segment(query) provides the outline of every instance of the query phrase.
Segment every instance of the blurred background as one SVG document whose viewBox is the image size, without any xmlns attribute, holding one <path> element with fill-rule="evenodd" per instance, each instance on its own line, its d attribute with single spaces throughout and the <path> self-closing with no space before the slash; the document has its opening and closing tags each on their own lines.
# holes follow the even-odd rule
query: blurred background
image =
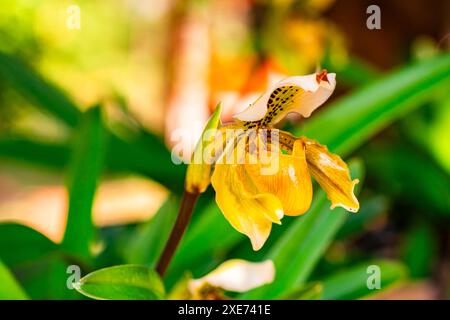
<svg viewBox="0 0 450 320">
<path fill-rule="evenodd" d="M 84 274 L 101 267 L 124 263 L 154 264 L 175 216 L 184 178 L 185 166 L 172 164 L 170 149 L 182 139 L 184 145 L 193 147 L 214 106 L 221 101 L 223 105 L 222 121 L 230 121 L 233 114 L 243 109 L 270 84 L 286 76 L 311 73 L 322 67 L 337 73 L 337 90 L 330 101 L 311 117 L 317 119 L 311 126 L 337 112 L 347 97 L 359 92 L 359 100 L 338 115 L 341 125 L 331 122 L 329 137 L 345 138 L 345 146 L 311 135 L 347 158 L 358 158 L 365 166 L 365 179 L 359 196 L 362 207 L 358 215 L 351 216 L 337 228 L 314 262 L 308 281 L 319 281 L 339 272 L 345 272 L 370 259 L 395 260 L 395 284 L 371 297 L 386 299 L 449 299 L 450 290 L 450 103 L 448 63 L 433 73 L 426 74 L 427 61 L 448 55 L 450 40 L 450 3 L 445 0 L 338 1 L 328 0 L 71 0 L 3 0 L 0 4 L 0 271 L 19 286 L 21 294 L 32 299 L 65 299 L 83 297 L 66 287 L 66 267 L 71 264 L 81 265 Z M 199 277 L 227 258 L 262 259 L 283 234 L 283 228 L 275 229 L 267 248 L 254 255 L 246 239 L 229 227 L 212 200 L 215 194 L 209 189 L 198 205 L 192 226 L 166 280 L 169 287 L 187 270 Z M 382 86 L 384 79 L 390 84 L 380 91 L 392 95 L 389 101 L 380 96 L 380 113 L 357 111 L 374 101 L 378 95 L 363 95 L 374 85 Z M 306 121 L 292 115 L 281 125 L 298 134 L 314 132 Z M 381 7 L 381 29 L 369 30 L 366 25 L 368 5 Z M 223 232 L 223 241 L 215 247 L 208 247 L 204 240 L 214 237 L 201 225 L 210 223 L 217 220 L 217 233 Z M 350 291 L 336 296 L 324 294 L 322 298 L 362 298 L 368 292 Z M 361 133 L 344 131 L 359 120 Z M 179 128 L 193 133 L 179 138 L 173 134 Z M 411 73 L 400 73 L 423 63 L 423 68 Z M 14 296 L 0 289 L 0 299 Z M 404 88 L 411 78 L 416 75 L 417 81 Z M 428 64 L 437 68 L 438 62 Z"/>
</svg>

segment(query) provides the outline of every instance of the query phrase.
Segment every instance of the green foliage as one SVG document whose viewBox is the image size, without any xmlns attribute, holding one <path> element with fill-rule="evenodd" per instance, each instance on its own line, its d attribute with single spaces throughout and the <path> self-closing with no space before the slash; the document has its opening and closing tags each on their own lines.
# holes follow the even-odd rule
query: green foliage
<svg viewBox="0 0 450 320">
<path fill-rule="evenodd" d="M 7 268 L 0 259 L 0 301 L 5 299 L 10 300 L 23 300 L 27 299 L 27 295 L 21 287 L 8 268 Z"/>
<path fill-rule="evenodd" d="M 336 239 L 345 239 L 352 235 L 365 232 L 365 227 L 382 214 L 387 212 L 389 206 L 386 197 L 380 196 L 373 196 L 371 197 L 362 197 L 360 202 L 364 204 L 363 205 L 358 213 L 354 215 L 350 215 L 345 222 L 336 235 Z"/>
<path fill-rule="evenodd" d="M 49 254 L 57 249 L 57 245 L 40 233 L 32 229 L 22 225 L 10 223 L 6 223 L 4 224 L 0 224 L 0 256 L 4 263 L 10 266 L 27 263 Z"/>
<path fill-rule="evenodd" d="M 390 143 L 374 143 L 369 147 L 364 150 L 367 160 L 368 171 L 371 179 L 384 193 L 400 200 L 404 206 L 409 207 L 413 205 L 416 210 L 421 210 L 426 214 L 430 215 L 429 212 L 438 217 L 448 219 L 450 218 L 450 176 L 428 156 L 416 148 L 404 144 L 402 145 Z"/>
<path fill-rule="evenodd" d="M 137 133 L 128 141 L 121 139 L 114 135 L 111 136 L 110 143 L 110 148 L 108 148 L 106 157 L 108 167 L 116 171 L 133 171 L 144 175 L 160 183 L 175 193 L 180 193 L 183 187 L 183 181 L 185 170 L 185 166 L 179 165 L 175 165 L 171 159 L 171 155 L 163 143 L 161 139 L 150 133 L 142 130 Z"/>
<path fill-rule="evenodd" d="M 175 221 L 178 210 L 178 200 L 174 197 L 170 197 L 151 220 L 138 227 L 129 238 L 124 248 L 124 252 L 125 260 L 129 263 L 133 263 L 146 265 L 154 268 L 160 255 L 169 236 L 172 227 Z"/>
<path fill-rule="evenodd" d="M 70 152 L 68 147 L 63 145 L 33 141 L 26 137 L 17 137 L 19 136 L 10 137 L 4 136 L 6 137 L 0 137 L 0 157 L 28 163 L 30 162 L 50 168 L 59 169 L 63 168 L 68 162 Z"/>
<path fill-rule="evenodd" d="M 101 112 L 99 107 L 95 107 L 84 113 L 74 145 L 71 163 L 68 185 L 69 193 L 69 207 L 67 225 L 62 245 L 64 249 L 73 254 L 86 258 L 90 258 L 90 253 L 89 248 L 93 240 L 94 230 L 91 214 L 93 201 L 96 189 L 102 168 L 106 143 L 106 132 L 102 124 Z"/>
<path fill-rule="evenodd" d="M 139 128 L 128 142 L 112 133 L 109 146 L 106 151 L 107 166 L 115 170 L 133 171 L 144 174 L 157 181 L 174 191 L 178 192 L 182 189 L 185 167 L 174 165 L 171 159 L 171 155 L 161 140 L 153 134 Z M 47 112 L 68 125 L 75 128 L 82 117 L 78 107 L 67 95 L 40 75 L 34 70 L 17 59 L 6 54 L 0 52 L 0 79 L 10 84 L 12 88 L 18 92 L 33 105 Z M 9 137 L 0 137 L 0 155 L 16 159 L 25 159 L 30 162 L 63 168 L 70 156 L 66 146 L 40 143 L 23 138 Z"/>
<path fill-rule="evenodd" d="M 80 112 L 73 102 L 59 89 L 17 59 L 13 57 L 0 52 L 0 76 L 7 81 L 28 100 L 42 109 L 47 111 L 71 126 L 75 126 L 77 124 Z"/>
<path fill-rule="evenodd" d="M 322 299 L 323 289 L 323 287 L 321 283 L 316 282 L 303 285 L 296 289 L 286 295 L 282 296 L 281 299 L 286 300 L 318 300 Z"/>
<path fill-rule="evenodd" d="M 436 251 L 437 240 L 429 224 L 424 221 L 420 221 L 415 223 L 408 231 L 404 240 L 402 253 L 406 266 L 408 267 L 411 278 L 423 278 L 429 276 L 432 270 L 432 266 L 436 259 L 437 249 Z"/>
<path fill-rule="evenodd" d="M 82 278 L 76 285 L 76 289 L 82 294 L 95 299 L 122 300 L 136 299 L 141 300 L 150 300 L 163 299 L 165 295 L 164 291 L 164 287 L 161 280 L 155 271 L 146 267 L 138 265 L 122 265 L 101 269 L 91 273 Z"/>
<path fill-rule="evenodd" d="M 405 266 L 403 264 L 392 261 L 380 260 L 378 261 L 368 261 L 357 266 L 354 266 L 346 270 L 330 276 L 324 279 L 322 283 L 323 287 L 323 299 L 359 299 L 371 294 L 378 293 L 398 281 L 406 279 L 407 273 Z M 375 266 L 379 268 L 380 272 L 380 289 L 369 289 L 368 282 L 370 282 L 369 276 L 376 273 L 367 268 L 370 266 Z"/>
<path fill-rule="evenodd" d="M 14 270 L 18 279 L 31 299 L 79 299 L 80 295 L 74 290 L 68 290 L 67 283 L 70 275 L 67 271 L 70 265 L 80 265 L 79 261 L 75 261 L 75 260 L 58 252 L 58 253 L 41 257 L 29 263 L 14 267 Z"/>
</svg>

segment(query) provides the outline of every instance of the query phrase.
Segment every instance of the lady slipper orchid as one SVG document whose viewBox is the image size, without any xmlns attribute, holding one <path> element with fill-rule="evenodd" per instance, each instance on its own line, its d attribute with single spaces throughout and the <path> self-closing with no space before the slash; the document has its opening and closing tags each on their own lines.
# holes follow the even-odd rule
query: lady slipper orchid
<svg viewBox="0 0 450 320">
<path fill-rule="evenodd" d="M 313 191 L 311 175 L 325 191 L 332 204 L 331 209 L 339 206 L 351 212 L 357 212 L 360 206 L 353 191 L 358 179 L 352 180 L 347 165 L 340 157 L 329 152 L 327 148 L 315 141 L 305 137 L 296 137 L 287 132 L 275 129 L 274 125 L 284 118 L 288 113 L 295 112 L 306 118 L 332 95 L 336 84 L 334 73 L 327 73 L 324 69 L 321 73 L 286 78 L 273 86 L 246 109 L 234 116 L 235 120 L 232 124 L 219 125 L 217 112 L 212 116 L 207 128 L 218 127 L 216 138 L 212 144 L 209 136 L 208 143 L 201 142 L 198 146 L 203 148 L 214 145 L 210 152 L 214 168 L 198 161 L 191 164 L 187 175 L 186 190 L 205 190 L 210 181 L 216 193 L 216 201 L 224 216 L 236 230 L 248 236 L 255 251 L 260 249 L 268 238 L 273 223 L 280 224 L 284 215 L 295 216 L 304 214 L 311 205 Z M 224 134 L 228 129 L 237 133 L 230 138 Z M 202 174 L 191 166 L 207 170 Z M 197 149 L 193 156 L 202 153 Z M 203 177 L 202 181 L 198 182 L 198 177 Z M 210 178 L 210 173 L 213 168 L 213 172 Z M 195 175 L 189 173 L 196 171 Z"/>
</svg>

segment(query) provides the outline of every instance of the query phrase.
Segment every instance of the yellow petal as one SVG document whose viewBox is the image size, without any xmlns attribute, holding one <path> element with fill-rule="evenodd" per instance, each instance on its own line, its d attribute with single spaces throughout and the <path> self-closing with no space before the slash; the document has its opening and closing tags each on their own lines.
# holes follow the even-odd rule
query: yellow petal
<svg viewBox="0 0 450 320">
<path fill-rule="evenodd" d="M 274 280 L 275 272 L 275 268 L 273 263 L 270 259 L 262 262 L 253 262 L 237 259 L 233 259 L 225 262 L 216 269 L 205 276 L 201 278 L 189 281 L 189 289 L 194 296 L 200 296 L 197 294 L 205 285 L 209 285 L 229 291 L 238 292 L 244 292 L 272 282 Z"/>
<path fill-rule="evenodd" d="M 277 168 L 273 174 L 261 174 L 261 170 L 264 166 L 260 164 L 245 164 L 245 168 L 259 192 L 264 193 L 269 193 L 275 195 L 282 203 L 284 214 L 291 216 L 301 215 L 309 209 L 312 199 L 312 185 L 310 175 L 307 166 L 305 155 L 305 146 L 302 141 L 297 140 L 294 145 L 292 155 L 288 155 L 279 153 L 277 161 Z"/>
<path fill-rule="evenodd" d="M 336 83 L 334 73 L 327 74 L 325 70 L 319 74 L 316 73 L 304 76 L 296 76 L 287 78 L 274 85 L 245 110 L 235 115 L 234 118 L 244 123 L 246 127 L 251 128 L 255 126 L 260 126 L 262 127 L 275 124 L 291 112 L 296 112 L 300 114 L 304 117 L 309 117 L 311 113 L 326 101 L 334 91 Z"/>
<path fill-rule="evenodd" d="M 359 181 L 358 179 L 352 180 L 351 179 L 348 167 L 344 161 L 340 157 L 329 152 L 327 148 L 312 140 L 305 137 L 300 138 L 305 142 L 306 150 L 306 157 L 309 169 L 315 179 L 325 191 L 332 204 L 332 209 L 338 206 L 342 207 L 348 211 L 353 212 L 357 212 L 359 209 L 359 203 L 354 194 L 354 187 Z"/>
<path fill-rule="evenodd" d="M 218 205 L 225 217 L 235 229 L 249 237 L 255 251 L 261 248 L 270 234 L 272 222 L 279 223 L 283 215 L 283 210 L 280 200 L 274 195 L 267 193 L 259 193 L 255 188 L 246 172 L 244 164 L 216 164 L 215 170 L 211 179 L 212 184 L 216 192 L 216 201 Z"/>
</svg>

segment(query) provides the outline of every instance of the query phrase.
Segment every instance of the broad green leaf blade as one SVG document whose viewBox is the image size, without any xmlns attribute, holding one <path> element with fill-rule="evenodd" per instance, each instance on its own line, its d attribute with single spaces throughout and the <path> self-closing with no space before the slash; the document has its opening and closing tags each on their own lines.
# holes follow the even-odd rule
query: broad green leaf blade
<svg viewBox="0 0 450 320">
<path fill-rule="evenodd" d="M 67 164 L 69 157 L 69 150 L 66 145 L 58 144 L 53 144 L 34 141 L 21 137 L 0 137 L 0 158 L 12 159 L 18 161 L 30 163 L 56 169 L 61 169 Z"/>
<path fill-rule="evenodd" d="M 151 267 L 155 266 L 160 255 L 168 238 L 178 213 L 178 203 L 176 197 L 170 197 L 163 205 L 152 219 L 139 227 L 138 229 L 134 231 L 124 248 L 124 252 L 125 260 L 129 263 L 143 264 Z"/>
<path fill-rule="evenodd" d="M 380 79 L 353 94 L 346 96 L 317 114 L 307 121 L 302 129 L 295 132 L 320 141 L 320 143 L 328 146 L 330 150 L 342 156 L 347 155 L 366 141 L 376 133 L 420 104 L 434 95 L 437 89 L 442 88 L 450 83 L 450 54 L 445 54 L 402 69 Z"/>
<path fill-rule="evenodd" d="M 407 271 L 404 265 L 398 262 L 383 260 L 376 261 L 371 261 L 355 266 L 324 279 L 322 283 L 323 287 L 323 299 L 356 299 L 365 297 L 369 295 L 378 293 L 398 281 L 406 279 L 407 275 Z M 379 269 L 380 281 L 380 289 L 375 288 L 376 282 L 375 278 Z"/>
<path fill-rule="evenodd" d="M 1 260 L 0 261 L 0 300 L 23 300 L 28 299 L 26 294 L 12 274 L 9 269 L 5 266 Z"/>
<path fill-rule="evenodd" d="M 86 112 L 83 116 L 74 145 L 72 157 L 70 165 L 70 172 L 68 184 L 69 196 L 69 209 L 66 229 L 62 245 L 64 249 L 73 254 L 86 258 L 90 256 L 89 249 L 93 236 L 94 229 L 91 214 L 92 205 L 99 177 L 101 173 L 103 162 L 107 135 L 102 123 L 100 107 L 94 107 Z"/>
<path fill-rule="evenodd" d="M 36 72 L 24 64 L 16 58 L 0 52 L 0 77 L 9 82 L 12 87 L 28 99 L 29 101 L 56 116 L 70 126 L 75 126 L 81 113 L 74 103 L 60 90 L 43 78 Z"/>
<path fill-rule="evenodd" d="M 152 300 L 163 299 L 165 295 L 163 284 L 157 273 L 153 270 L 144 266 L 136 265 L 121 265 L 102 269 L 95 271 L 82 278 L 76 287 L 79 292 L 93 299 L 110 300 Z"/>
<path fill-rule="evenodd" d="M 18 224 L 9 223 L 5 224 L 0 224 L 0 256 L 4 263 L 11 266 L 31 261 L 43 257 L 56 250 L 58 246 L 39 232 L 28 227 Z"/>
<path fill-rule="evenodd" d="M 314 267 L 350 213 L 340 208 L 331 210 L 329 201 L 326 197 L 325 193 L 321 190 L 314 198 L 312 207 L 304 216 L 298 217 L 293 222 L 267 254 L 266 259 L 270 259 L 274 262 L 276 271 L 275 279 L 272 284 L 256 289 L 243 295 L 242 299 L 271 299 L 278 298 L 286 294 L 305 283 L 312 271 Z M 363 171 L 362 164 L 356 161 L 352 161 L 349 166 L 353 178 L 358 178 L 362 181 Z"/>
</svg>

